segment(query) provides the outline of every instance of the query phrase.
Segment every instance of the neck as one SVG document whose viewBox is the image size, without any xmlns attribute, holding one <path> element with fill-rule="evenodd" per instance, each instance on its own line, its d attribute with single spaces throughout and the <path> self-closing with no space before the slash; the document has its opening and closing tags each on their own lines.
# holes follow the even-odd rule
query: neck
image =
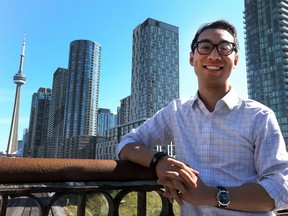
<svg viewBox="0 0 288 216">
<path fill-rule="evenodd" d="M 226 84 L 223 86 L 211 86 L 207 87 L 207 86 L 200 88 L 202 87 L 199 87 L 199 91 L 198 93 L 200 98 L 210 112 L 214 111 L 215 107 L 217 102 L 221 99 L 230 91 L 231 87 L 230 85 Z"/>
</svg>

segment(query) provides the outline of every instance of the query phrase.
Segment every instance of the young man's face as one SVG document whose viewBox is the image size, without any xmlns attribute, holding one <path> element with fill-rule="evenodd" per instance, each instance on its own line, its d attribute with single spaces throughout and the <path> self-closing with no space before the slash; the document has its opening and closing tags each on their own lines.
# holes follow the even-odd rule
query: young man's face
<svg viewBox="0 0 288 216">
<path fill-rule="evenodd" d="M 238 63 L 238 55 L 233 51 L 230 55 L 226 56 L 220 55 L 217 50 L 215 46 L 210 54 L 203 55 L 198 52 L 197 48 L 195 48 L 194 53 L 190 52 L 190 63 L 194 68 L 195 72 L 198 77 L 198 83 L 208 85 L 206 84 L 219 85 L 227 84 L 227 80 L 229 77 L 233 69 Z M 205 29 L 198 37 L 197 42 L 203 41 L 207 41 L 215 45 L 224 42 L 229 42 L 233 43 L 234 41 L 233 37 L 228 31 L 221 29 Z"/>
</svg>

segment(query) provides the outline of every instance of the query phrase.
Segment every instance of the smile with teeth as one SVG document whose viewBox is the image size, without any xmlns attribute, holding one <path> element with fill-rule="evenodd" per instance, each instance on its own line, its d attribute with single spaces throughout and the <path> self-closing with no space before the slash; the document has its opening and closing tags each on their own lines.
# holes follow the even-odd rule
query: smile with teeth
<svg viewBox="0 0 288 216">
<path fill-rule="evenodd" d="M 207 68 L 205 69 L 214 70 L 219 70 L 223 68 L 219 66 L 214 66 L 210 65 L 212 66 L 208 65 L 203 67 Z"/>
</svg>

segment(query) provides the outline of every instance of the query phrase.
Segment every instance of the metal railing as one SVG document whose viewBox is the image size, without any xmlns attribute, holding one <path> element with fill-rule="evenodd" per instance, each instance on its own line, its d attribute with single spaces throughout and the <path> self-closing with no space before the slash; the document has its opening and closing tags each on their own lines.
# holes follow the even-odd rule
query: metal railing
<svg viewBox="0 0 288 216">
<path fill-rule="evenodd" d="M 33 200 L 36 205 L 37 213 L 42 216 L 51 215 L 57 215 L 53 209 L 53 205 L 62 197 L 73 194 L 77 196 L 77 215 L 81 216 L 85 215 L 87 198 L 89 194 L 100 194 L 106 199 L 108 206 L 108 216 L 119 216 L 119 209 L 123 199 L 128 193 L 137 192 L 137 215 L 142 216 L 146 215 L 146 193 L 152 191 L 156 192 L 160 197 L 162 208 L 159 215 L 174 215 L 172 206 L 167 199 L 162 196 L 162 187 L 156 183 L 156 175 L 152 170 L 126 161 L 106 160 L 74 159 L 55 159 L 33 158 L 0 158 L 0 185 L 1 203 L 0 216 L 9 215 L 14 215 L 17 213 L 9 213 L 8 209 L 9 203 L 13 199 L 25 197 Z M 116 191 L 116 195 L 112 196 L 109 191 Z M 45 197 L 39 197 L 39 194 L 46 194 Z M 74 184 L 66 184 L 68 182 L 72 183 Z"/>
<path fill-rule="evenodd" d="M 9 207 L 10 201 L 16 199 L 25 197 L 33 200 L 34 204 L 31 209 L 37 209 L 37 215 L 43 216 L 50 215 L 54 216 L 65 215 L 58 212 L 52 208 L 57 208 L 59 199 L 71 194 L 77 197 L 76 206 L 77 204 L 77 211 L 75 215 L 83 216 L 87 210 L 87 197 L 91 194 L 99 194 L 106 199 L 108 209 L 107 216 L 118 216 L 120 207 L 123 202 L 123 198 L 128 194 L 135 191 L 137 195 L 137 216 L 146 216 L 147 210 L 147 192 L 155 192 L 160 196 L 161 209 L 158 215 L 165 216 L 174 216 L 173 207 L 168 200 L 162 195 L 163 191 L 162 187 L 156 183 L 157 176 L 151 169 L 134 164 L 127 161 L 107 160 L 77 159 L 57 159 L 35 158 L 0 158 L 0 193 L 1 197 L 0 216 L 19 215 L 35 215 L 35 212 L 27 214 L 22 208 L 22 213 L 14 213 L 8 210 L 16 210 L 20 207 Z M 288 211 L 280 211 L 276 215 L 288 215 Z M 111 195 L 110 191 L 114 191 L 114 196 Z"/>
</svg>

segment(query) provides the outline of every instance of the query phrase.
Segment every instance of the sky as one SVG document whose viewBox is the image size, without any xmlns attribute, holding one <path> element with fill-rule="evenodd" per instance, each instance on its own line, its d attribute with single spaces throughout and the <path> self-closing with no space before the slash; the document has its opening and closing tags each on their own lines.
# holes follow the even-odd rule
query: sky
<svg viewBox="0 0 288 216">
<path fill-rule="evenodd" d="M 231 75 L 229 81 L 239 95 L 247 98 L 247 86 L 244 39 L 243 13 L 244 9 L 244 0 L 147 0 L 143 1 L 131 0 L 12 0 L 0 0 L 0 141 L 0 151 L 6 151 L 10 129 L 15 96 L 16 86 L 13 82 L 13 76 L 18 72 L 24 32 L 26 32 L 26 47 L 23 73 L 27 79 L 26 84 L 21 86 L 21 92 L 18 139 L 22 139 L 23 129 L 29 127 L 30 112 L 32 95 L 41 87 L 52 88 L 53 74 L 58 67 L 67 68 L 70 43 L 74 40 L 83 39 L 94 41 L 101 45 L 101 59 L 99 97 L 98 108 L 107 108 L 115 112 L 120 104 L 120 100 L 130 95 L 132 54 L 132 33 L 134 28 L 149 18 L 155 19 L 179 27 L 179 44 L 180 98 L 193 96 L 197 90 L 197 81 L 193 68 L 189 63 L 190 44 L 199 26 L 205 23 L 225 18 L 237 27 L 240 46 L 240 57 L 238 65 Z"/>
</svg>

